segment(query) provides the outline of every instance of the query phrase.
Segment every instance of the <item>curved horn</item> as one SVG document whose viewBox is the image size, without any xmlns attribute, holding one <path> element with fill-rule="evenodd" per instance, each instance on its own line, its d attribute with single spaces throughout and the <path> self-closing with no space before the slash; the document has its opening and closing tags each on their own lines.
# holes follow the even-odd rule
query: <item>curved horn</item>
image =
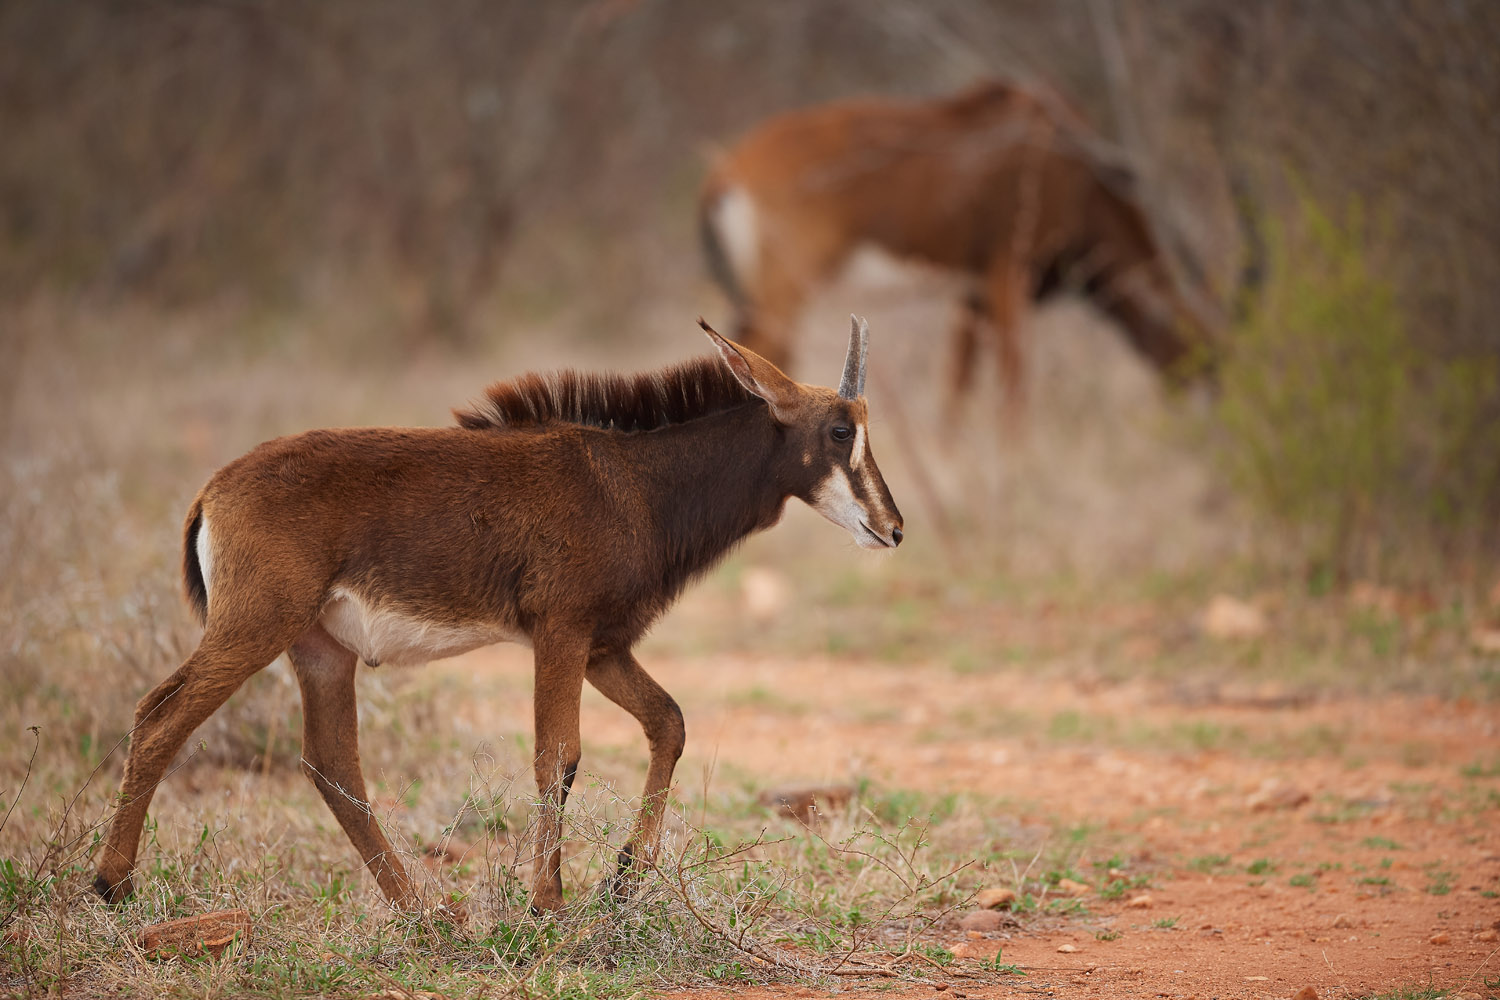
<svg viewBox="0 0 1500 1000">
<path fill-rule="evenodd" d="M 868 323 L 851 314 L 851 333 L 838 395 L 843 398 L 852 400 L 863 394 L 865 381 L 865 365 L 868 346 Z"/>
</svg>

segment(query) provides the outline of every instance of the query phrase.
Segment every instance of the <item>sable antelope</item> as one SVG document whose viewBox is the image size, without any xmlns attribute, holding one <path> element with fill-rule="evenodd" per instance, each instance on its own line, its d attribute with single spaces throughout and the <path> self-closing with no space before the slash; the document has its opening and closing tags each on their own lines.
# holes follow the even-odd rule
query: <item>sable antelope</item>
<svg viewBox="0 0 1500 1000">
<path fill-rule="evenodd" d="M 1074 285 L 1119 323 L 1131 343 L 1154 367 L 1175 378 L 1210 360 L 1217 317 L 1176 280 L 1123 166 L 1107 155 L 1099 138 L 1055 98 L 1005 82 L 986 82 L 949 97 L 925 101 L 849 100 L 779 115 L 754 129 L 718 160 L 701 190 L 700 231 L 710 269 L 738 310 L 737 338 L 781 367 L 789 365 L 794 323 L 807 296 L 838 273 L 856 249 L 866 246 L 958 274 L 966 287 L 963 313 L 954 336 L 951 381 L 955 399 L 971 387 L 982 328 L 996 336 L 1000 378 L 1013 407 L 1018 408 L 1024 372 L 1018 331 L 1032 302 Z"/>
<path fill-rule="evenodd" d="M 418 663 L 510 639 L 534 647 L 535 776 L 542 798 L 531 904 L 544 911 L 561 905 L 561 813 L 580 758 L 580 694 L 585 679 L 641 722 L 650 746 L 650 764 L 640 812 L 620 859 L 621 873 L 655 849 L 671 777 L 686 740 L 681 710 L 633 657 L 631 648 L 685 587 L 749 534 L 773 526 L 791 496 L 806 502 L 870 549 L 898 546 L 903 523 L 870 450 L 864 384 L 868 326 L 855 323 L 839 390 L 795 383 L 764 358 L 721 337 L 700 320 L 718 354 L 639 375 L 531 374 L 490 387 L 484 404 L 456 413 L 458 428 L 318 430 L 264 443 L 214 475 L 193 502 L 186 519 L 183 570 L 187 594 L 206 631 L 182 667 L 140 700 L 116 812 L 100 860 L 94 887 L 111 902 L 128 897 L 142 824 L 155 787 L 187 737 L 250 676 L 287 650 L 305 701 L 303 766 L 391 902 L 406 909 L 419 905 L 414 885 L 372 814 L 358 761 L 355 663 Z"/>
</svg>

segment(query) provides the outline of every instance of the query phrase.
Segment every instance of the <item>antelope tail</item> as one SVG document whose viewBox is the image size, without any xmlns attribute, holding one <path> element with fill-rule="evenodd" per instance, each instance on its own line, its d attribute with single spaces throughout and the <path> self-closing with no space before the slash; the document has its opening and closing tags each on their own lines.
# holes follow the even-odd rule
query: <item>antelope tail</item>
<svg viewBox="0 0 1500 1000">
<path fill-rule="evenodd" d="M 705 186 L 699 206 L 699 234 L 704 255 L 711 275 L 737 309 L 743 309 L 747 303 L 745 291 L 739 277 L 736 273 L 716 223 L 716 218 L 721 202 L 728 193 L 722 176 L 714 175 Z"/>
<path fill-rule="evenodd" d="M 188 512 L 184 532 L 183 577 L 185 593 L 200 624 L 206 624 L 208 602 L 207 587 L 198 554 L 198 537 L 202 524 L 202 495 L 195 499 Z"/>
</svg>

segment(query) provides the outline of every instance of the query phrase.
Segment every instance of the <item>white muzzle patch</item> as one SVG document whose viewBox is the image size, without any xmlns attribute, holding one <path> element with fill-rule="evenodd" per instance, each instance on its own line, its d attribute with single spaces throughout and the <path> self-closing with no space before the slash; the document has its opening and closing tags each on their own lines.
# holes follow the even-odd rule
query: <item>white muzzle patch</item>
<svg viewBox="0 0 1500 1000">
<path fill-rule="evenodd" d="M 826 518 L 849 531 L 855 542 L 861 547 L 876 549 L 889 547 L 868 525 L 868 512 L 855 495 L 848 473 L 842 468 L 836 468 L 812 491 L 813 507 Z"/>
</svg>

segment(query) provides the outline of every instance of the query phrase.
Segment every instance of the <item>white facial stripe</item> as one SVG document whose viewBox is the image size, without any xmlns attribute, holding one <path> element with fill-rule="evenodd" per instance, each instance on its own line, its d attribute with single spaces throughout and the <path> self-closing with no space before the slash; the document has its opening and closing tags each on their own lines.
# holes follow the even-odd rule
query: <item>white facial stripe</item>
<svg viewBox="0 0 1500 1000">
<path fill-rule="evenodd" d="M 210 539 L 209 522 L 207 516 L 203 515 L 200 519 L 195 548 L 200 571 L 203 580 L 206 604 L 211 594 L 212 552 Z"/>
<path fill-rule="evenodd" d="M 865 426 L 862 422 L 856 425 L 854 438 L 850 461 L 851 470 L 859 470 L 863 461 L 866 447 L 865 442 L 866 431 Z"/>
</svg>

